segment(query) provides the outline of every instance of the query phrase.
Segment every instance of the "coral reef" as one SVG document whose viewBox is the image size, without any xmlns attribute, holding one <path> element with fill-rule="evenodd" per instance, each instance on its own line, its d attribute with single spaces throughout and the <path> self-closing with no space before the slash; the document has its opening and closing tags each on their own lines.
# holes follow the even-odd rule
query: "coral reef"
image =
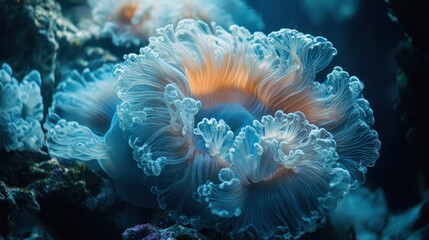
<svg viewBox="0 0 429 240">
<path fill-rule="evenodd" d="M 63 63 L 61 71 L 62 76 L 66 76 L 75 70 L 82 71 L 87 68 L 93 70 L 97 69 L 101 67 L 105 64 L 114 64 L 119 62 L 119 58 L 108 50 L 100 47 L 94 46 L 86 46 L 81 49 L 83 50 L 73 54 L 73 58 L 69 59 L 63 59 L 62 63 Z"/>
<path fill-rule="evenodd" d="M 41 86 L 44 99 L 44 104 L 48 105 L 57 75 L 60 67 L 59 60 L 61 53 L 71 48 L 75 50 L 93 37 L 93 33 L 78 28 L 68 20 L 62 17 L 61 6 L 54 0 L 36 0 L 20 1 L 0 0 L 0 24 L 2 33 L 7 37 L 0 38 L 0 62 L 7 62 L 14 68 L 17 78 L 21 78 L 28 72 L 34 69 L 40 71 L 42 82 Z"/>
<path fill-rule="evenodd" d="M 390 212 L 381 189 L 374 192 L 361 187 L 369 170 L 377 161 L 381 144 L 374 128 L 374 116 L 369 103 L 363 95 L 364 83 L 337 66 L 330 73 L 325 70 L 337 52 L 330 41 L 291 29 L 281 29 L 268 34 L 252 31 L 264 28 L 261 16 L 249 6 L 260 5 L 242 0 L 45 0 L 0 0 L 0 27 L 5 36 L 0 39 L 0 63 L 5 61 L 0 70 L 0 239 L 210 239 L 292 239 L 303 238 L 332 239 L 312 234 L 328 221 L 339 238 L 375 239 L 412 237 L 423 239 L 428 236 L 428 198 L 404 212 Z M 424 102 L 420 75 L 426 74 L 427 58 L 422 41 L 413 39 L 414 49 L 405 46 L 396 55 L 401 71 L 397 74 L 401 93 L 397 105 L 409 127 L 408 138 L 419 158 L 425 159 L 423 139 L 427 131 L 421 118 L 425 110 L 414 107 Z M 342 21 L 357 12 L 359 0 L 317 2 L 308 0 L 314 22 L 326 17 Z M 397 13 L 400 22 L 408 18 L 395 8 L 400 0 L 388 0 L 392 15 Z M 132 52 L 144 45 L 139 52 L 128 54 L 118 63 L 123 51 Z M 166 215 L 154 220 L 154 214 Z"/>
<path fill-rule="evenodd" d="M 105 218 L 107 210 L 117 203 L 118 197 L 108 179 L 92 171 L 86 166 L 82 164 L 61 164 L 55 159 L 48 159 L 43 155 L 30 155 L 26 152 L 12 152 L 0 157 L 0 175 L 1 189 L 0 212 L 1 230 L 0 235 L 12 239 L 16 238 L 21 239 L 34 231 L 37 236 L 37 230 L 41 231 L 48 226 L 53 226 L 54 233 L 46 232 L 38 235 L 54 235 L 62 239 L 79 238 L 86 234 L 90 236 L 106 236 L 117 230 L 112 220 L 97 220 L 97 224 L 92 221 Z M 79 223 L 73 224 L 82 230 L 78 232 L 67 226 L 78 216 L 86 216 L 86 220 L 81 218 Z M 88 226 L 90 222 L 92 227 L 109 226 L 110 230 L 106 230 L 102 233 L 94 233 Z M 64 215 L 69 217 L 64 219 Z"/>
<path fill-rule="evenodd" d="M 159 240 L 161 236 L 158 229 L 150 224 L 140 224 L 142 225 L 137 225 L 133 227 L 126 229 L 122 234 L 122 240 L 144 239 L 147 240 Z"/>
<path fill-rule="evenodd" d="M 28 72 L 33 69 L 37 69 L 41 74 L 43 81 L 43 86 L 49 86 L 53 84 L 55 77 L 56 62 L 59 45 L 55 35 L 56 27 L 55 20 L 60 17 L 61 11 L 59 4 L 52 0 L 44 1 L 35 0 L 27 1 L 14 1 L 0 0 L 0 16 L 6 16 L 1 18 L 2 31 L 6 33 L 7 37 L 0 39 L 0 59 L 9 62 L 15 69 L 19 69 L 18 78 L 24 73 Z M 31 41 L 32 45 L 27 43 Z M 23 59 L 27 60 L 24 63 Z"/>
<path fill-rule="evenodd" d="M 195 230 L 184 227 L 180 225 L 174 225 L 170 227 L 164 229 L 160 229 L 150 224 L 141 224 L 127 229 L 122 233 L 122 240 L 133 240 L 137 239 L 142 240 L 152 240 L 175 239 L 180 239 L 199 240 L 203 240 L 208 239 L 202 235 Z"/>
<path fill-rule="evenodd" d="M 56 159 L 50 159 L 52 160 L 45 161 L 32 165 L 30 169 L 30 174 L 38 177 L 31 182 L 26 188 L 34 191 L 38 197 L 43 198 L 52 195 L 59 195 L 67 199 L 68 202 L 76 204 L 88 209 L 92 209 L 103 210 L 115 203 L 117 198 L 109 181 L 103 179 L 98 175 L 83 165 L 79 165 L 69 168 L 61 166 Z"/>
</svg>

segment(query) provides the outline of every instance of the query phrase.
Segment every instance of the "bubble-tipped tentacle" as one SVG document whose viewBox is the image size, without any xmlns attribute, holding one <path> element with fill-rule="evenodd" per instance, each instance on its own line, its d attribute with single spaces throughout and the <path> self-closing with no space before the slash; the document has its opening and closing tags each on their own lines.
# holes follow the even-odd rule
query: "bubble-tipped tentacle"
<svg viewBox="0 0 429 240">
<path fill-rule="evenodd" d="M 112 76 L 112 65 L 105 65 L 93 71 L 87 69 L 81 74 L 75 71 L 66 79 L 59 84 L 57 91 L 53 97 L 53 103 L 50 109 L 44 126 L 47 131 L 46 145 L 51 156 L 61 159 L 86 161 L 97 160 L 100 166 L 108 175 L 114 179 L 116 189 L 121 196 L 133 204 L 149 207 L 156 207 L 156 198 L 144 184 L 144 173 L 137 168 L 130 146 L 119 125 L 116 109 L 120 101 L 116 94 L 117 80 Z M 129 186 L 134 186 L 138 191 L 132 190 Z"/>
<path fill-rule="evenodd" d="M 104 134 L 108 131 L 119 100 L 116 96 L 115 91 L 116 81 L 111 73 L 112 66 L 106 65 L 92 73 L 87 69 L 81 74 L 75 71 L 70 74 L 67 79 L 59 84 L 57 91 L 53 97 L 53 103 L 49 110 L 44 127 L 48 131 L 46 145 L 51 156 L 58 157 L 64 159 L 90 160 L 109 161 L 109 151 L 104 142 Z"/>
<path fill-rule="evenodd" d="M 220 184 L 209 182 L 199 187 L 198 192 L 200 199 L 207 203 L 212 213 L 224 219 L 219 224 L 230 231 L 232 236 L 237 237 L 246 232 L 252 234 L 256 237 L 274 237 L 286 236 L 296 238 L 308 231 L 313 231 L 325 222 L 325 216 L 336 206 L 336 201 L 346 194 L 350 186 L 350 174 L 336 162 L 338 157 L 335 151 L 335 142 L 331 134 L 307 122 L 302 113 L 295 113 L 285 114 L 281 112 L 277 112 L 275 117 L 265 116 L 261 122 L 255 121 L 255 128 L 250 126 L 243 128 L 234 142 L 234 146 L 230 151 L 230 167 L 221 169 L 218 176 Z"/>
<path fill-rule="evenodd" d="M 43 101 L 40 88 L 41 82 L 41 77 L 39 72 L 34 70 L 26 75 L 21 82 L 14 78 L 12 74 L 12 68 L 7 64 L 3 62 L 0 72 L 0 146 L 5 148 L 6 151 L 17 150 L 22 151 L 26 150 L 33 151 L 37 151 L 43 146 L 44 136 L 40 122 L 43 118 Z"/>
</svg>

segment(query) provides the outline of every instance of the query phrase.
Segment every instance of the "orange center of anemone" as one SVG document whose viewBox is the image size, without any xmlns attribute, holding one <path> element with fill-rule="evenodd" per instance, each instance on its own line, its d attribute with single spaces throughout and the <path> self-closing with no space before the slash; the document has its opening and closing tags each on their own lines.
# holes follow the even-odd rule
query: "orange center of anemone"
<svg viewBox="0 0 429 240">
<path fill-rule="evenodd" d="M 134 17 L 135 13 L 139 6 L 139 4 L 137 3 L 133 3 L 123 6 L 121 13 L 121 20 L 125 22 L 130 22 L 133 17 Z"/>
<path fill-rule="evenodd" d="M 308 121 L 315 123 L 325 122 L 335 120 L 339 117 L 335 108 L 324 108 L 319 103 L 312 95 L 311 89 L 301 87 L 296 83 L 302 80 L 302 65 L 299 59 L 295 58 L 295 68 L 287 71 L 283 74 L 276 75 L 272 66 L 256 60 L 242 52 L 226 53 L 222 56 L 222 59 L 215 59 L 215 54 L 208 48 L 201 49 L 201 64 L 197 64 L 191 59 L 184 59 L 184 65 L 185 73 L 193 96 L 202 101 L 203 108 L 222 103 L 237 103 L 250 110 L 258 104 L 262 104 L 267 112 L 263 113 L 273 114 L 278 110 L 282 110 L 285 112 L 293 112 L 300 111 L 304 113 Z"/>
</svg>

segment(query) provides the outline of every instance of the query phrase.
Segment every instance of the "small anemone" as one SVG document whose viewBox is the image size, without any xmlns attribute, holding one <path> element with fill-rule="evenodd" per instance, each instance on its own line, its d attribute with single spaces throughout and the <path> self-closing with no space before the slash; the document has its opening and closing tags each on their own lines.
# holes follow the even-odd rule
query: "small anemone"
<svg viewBox="0 0 429 240">
<path fill-rule="evenodd" d="M 21 151 L 27 150 L 30 151 L 37 151 L 43 146 L 44 136 L 40 122 L 43 118 L 43 101 L 40 88 L 41 82 L 40 74 L 37 70 L 33 70 L 25 76 L 21 82 L 20 82 L 12 76 L 12 69 L 8 64 L 3 63 L 0 73 L 0 146 L 5 148 L 6 151 L 16 150 Z"/>
<path fill-rule="evenodd" d="M 140 45 L 148 40 L 149 37 L 155 35 L 158 28 L 163 27 L 168 24 L 176 24 L 180 19 L 193 18 L 209 22 L 213 21 L 222 26 L 227 27 L 233 24 L 240 24 L 256 30 L 264 27 L 261 17 L 242 0 L 219 0 L 217 1 L 209 0 L 113 0 L 90 0 L 89 2 L 92 7 L 93 19 L 101 25 L 101 34 L 112 38 L 114 44 L 118 46 L 123 46 Z"/>
</svg>

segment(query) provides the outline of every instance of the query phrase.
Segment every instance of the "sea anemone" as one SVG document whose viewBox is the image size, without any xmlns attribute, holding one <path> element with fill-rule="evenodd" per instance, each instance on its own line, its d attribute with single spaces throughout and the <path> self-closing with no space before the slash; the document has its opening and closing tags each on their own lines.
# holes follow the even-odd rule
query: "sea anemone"
<svg viewBox="0 0 429 240">
<path fill-rule="evenodd" d="M 326 217 L 348 190 L 363 182 L 367 167 L 375 164 L 380 146 L 377 133 L 370 128 L 374 121 L 372 110 L 362 95 L 363 83 L 337 66 L 324 82 L 315 81 L 316 73 L 325 68 L 336 53 L 336 49 L 324 38 L 303 34 L 295 30 L 285 29 L 266 35 L 260 32 L 252 34 L 245 28 L 234 25 L 227 30 L 218 25 L 189 19 L 158 29 L 158 36 L 151 38 L 148 46 L 141 49 L 139 54 L 126 54 L 124 63 L 116 66 L 113 73 L 119 78 L 118 95 L 122 102 L 118 108 L 119 125 L 127 136 L 136 161 L 147 177 L 147 182 L 157 196 L 161 208 L 174 209 L 178 220 L 195 225 L 214 226 L 233 237 L 243 236 L 297 238 L 306 232 L 314 230 L 325 222 Z"/>
<path fill-rule="evenodd" d="M 49 110 L 44 127 L 47 131 L 46 145 L 51 156 L 63 160 L 98 161 L 99 165 L 114 181 L 116 189 L 121 196 L 130 202 L 147 207 L 156 207 L 156 202 L 149 189 L 143 184 L 144 174 L 136 166 L 132 155 L 132 151 L 123 135 L 122 131 L 118 126 L 118 121 L 115 113 L 119 100 L 116 95 L 115 89 L 118 81 L 112 76 L 112 65 L 105 65 L 93 71 L 86 69 L 81 73 L 74 71 L 63 81 L 59 85 L 53 97 L 53 102 Z M 130 188 L 131 185 L 139 189 L 140 191 Z"/>
<path fill-rule="evenodd" d="M 156 33 L 156 29 L 164 26 L 168 24 L 175 24 L 180 20 L 186 18 L 193 18 L 203 20 L 208 22 L 215 21 L 220 25 L 226 27 L 235 23 L 246 26 L 253 29 L 263 29 L 262 19 L 242 0 L 220 0 L 216 1 L 212 0 L 149 0 L 90 0 L 89 2 L 93 9 L 93 19 L 101 25 L 101 34 L 112 38 L 114 44 L 118 46 L 125 46 L 138 45 L 147 41 L 149 37 Z"/>
<path fill-rule="evenodd" d="M 25 76 L 21 82 L 20 82 L 12 76 L 12 68 L 4 62 L 0 71 L 0 147 L 4 147 L 6 151 L 17 150 L 22 151 L 26 150 L 33 151 L 37 151 L 43 146 L 44 136 L 40 122 L 43 118 L 43 101 L 40 88 L 41 80 L 40 74 L 37 70 L 33 70 Z"/>
</svg>

